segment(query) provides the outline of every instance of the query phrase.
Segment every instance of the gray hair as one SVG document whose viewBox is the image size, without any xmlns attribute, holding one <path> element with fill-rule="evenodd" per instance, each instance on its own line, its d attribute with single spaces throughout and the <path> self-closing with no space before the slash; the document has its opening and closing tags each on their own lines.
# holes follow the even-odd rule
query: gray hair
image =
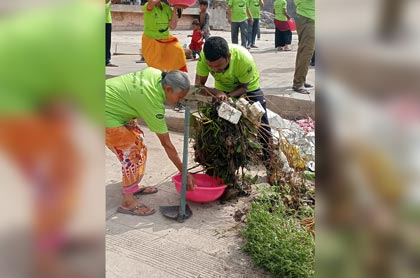
<svg viewBox="0 0 420 278">
<path fill-rule="evenodd" d="M 190 81 L 187 74 L 186 73 L 179 70 L 174 70 L 169 72 L 163 71 L 162 74 L 162 85 L 165 86 L 169 86 L 175 91 L 181 90 L 183 92 L 188 92 L 190 89 Z"/>
</svg>

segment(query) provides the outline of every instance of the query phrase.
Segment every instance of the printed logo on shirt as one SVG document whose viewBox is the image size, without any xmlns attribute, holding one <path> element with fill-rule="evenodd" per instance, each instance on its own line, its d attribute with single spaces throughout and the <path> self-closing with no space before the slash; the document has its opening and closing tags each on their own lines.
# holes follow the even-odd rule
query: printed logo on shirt
<svg viewBox="0 0 420 278">
<path fill-rule="evenodd" d="M 163 119 L 164 117 L 164 115 L 162 114 L 156 114 L 156 118 L 159 119 Z"/>
</svg>

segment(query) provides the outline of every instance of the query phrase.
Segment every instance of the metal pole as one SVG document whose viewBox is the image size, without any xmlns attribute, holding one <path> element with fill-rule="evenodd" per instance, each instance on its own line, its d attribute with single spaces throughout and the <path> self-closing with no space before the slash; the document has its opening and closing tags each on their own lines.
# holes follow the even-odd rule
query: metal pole
<svg viewBox="0 0 420 278">
<path fill-rule="evenodd" d="M 190 107 L 187 105 L 185 108 L 184 132 L 183 157 L 183 162 L 182 160 L 183 165 L 182 170 L 182 186 L 181 190 L 180 207 L 179 211 L 178 222 L 184 222 L 184 221 L 186 217 L 186 188 L 187 180 L 188 158 L 188 147 L 189 135 L 190 111 Z"/>
</svg>

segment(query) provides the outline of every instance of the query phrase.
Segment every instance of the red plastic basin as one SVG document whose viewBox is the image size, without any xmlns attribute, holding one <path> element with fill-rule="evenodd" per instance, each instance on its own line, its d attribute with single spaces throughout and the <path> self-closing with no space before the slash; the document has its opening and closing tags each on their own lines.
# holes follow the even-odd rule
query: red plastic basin
<svg viewBox="0 0 420 278">
<path fill-rule="evenodd" d="M 196 0 L 168 0 L 168 3 L 172 6 L 174 6 L 178 8 L 187 8 L 193 6 L 196 2 Z"/>
<path fill-rule="evenodd" d="M 219 198 L 223 193 L 227 186 L 223 182 L 220 178 L 214 177 L 204 174 L 193 174 L 196 184 L 196 188 L 192 191 L 186 191 L 186 199 L 191 201 L 198 202 L 210 202 L 215 200 Z M 182 178 L 182 174 L 178 174 L 174 176 L 173 175 L 172 180 L 175 185 L 176 189 L 179 193 L 181 192 Z"/>
</svg>

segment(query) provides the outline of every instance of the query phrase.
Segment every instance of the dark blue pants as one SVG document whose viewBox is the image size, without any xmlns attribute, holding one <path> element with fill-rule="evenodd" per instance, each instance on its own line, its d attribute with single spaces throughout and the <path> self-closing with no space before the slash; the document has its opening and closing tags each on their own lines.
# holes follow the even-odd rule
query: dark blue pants
<svg viewBox="0 0 420 278">
<path fill-rule="evenodd" d="M 112 24 L 110 23 L 106 23 L 105 25 L 106 29 L 105 36 L 105 41 L 106 39 L 105 45 L 106 63 L 104 64 L 106 64 L 110 63 L 111 57 L 111 40 Z"/>
</svg>

